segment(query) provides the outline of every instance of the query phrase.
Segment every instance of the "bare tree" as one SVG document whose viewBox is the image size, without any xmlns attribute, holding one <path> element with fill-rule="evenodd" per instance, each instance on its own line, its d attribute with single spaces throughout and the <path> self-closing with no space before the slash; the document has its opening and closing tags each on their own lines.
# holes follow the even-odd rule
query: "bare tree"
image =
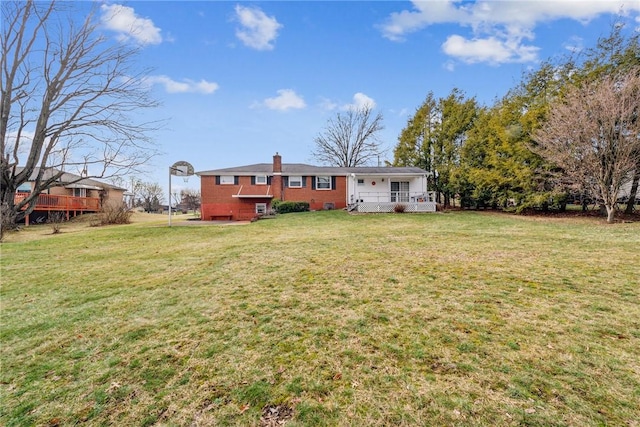
<svg viewBox="0 0 640 427">
<path fill-rule="evenodd" d="M 368 104 L 363 107 L 349 109 L 344 114 L 338 113 L 335 118 L 330 119 L 324 131 L 315 138 L 315 149 L 311 155 L 321 163 L 342 167 L 354 167 L 366 164 L 380 155 L 380 143 L 377 134 L 384 129 L 382 113 L 374 114 L 372 106 Z"/>
<path fill-rule="evenodd" d="M 100 35 L 95 18 L 95 9 L 80 23 L 64 10 L 77 5 L 69 3 L 46 3 L 29 1 L 2 2 L 0 78 L 0 149 L 0 200 L 2 211 L 2 230 L 20 220 L 34 209 L 38 194 L 59 180 L 64 171 L 77 172 L 85 178 L 109 178 L 139 170 L 156 152 L 149 138 L 149 132 L 157 128 L 157 123 L 137 123 L 133 116 L 142 109 L 156 106 L 157 102 L 149 98 L 144 81 L 147 71 L 135 71 L 134 67 L 137 48 L 123 43 L 111 42 Z M 15 204 L 14 197 L 16 189 L 27 180 L 35 182 L 30 196 Z"/>
<path fill-rule="evenodd" d="M 601 200 L 607 210 L 607 222 L 614 222 L 615 209 L 621 187 L 632 179 L 634 170 L 639 161 L 640 149 L 640 69 L 635 67 L 621 76 L 607 75 L 600 79 L 578 86 L 569 88 L 565 97 L 552 105 L 547 121 L 540 130 L 535 133 L 534 138 L 538 145 L 536 149 L 541 155 L 562 169 L 563 173 L 578 187 L 582 186 L 591 191 L 592 195 Z"/>
<path fill-rule="evenodd" d="M 162 187 L 157 183 L 140 183 L 138 191 L 139 202 L 138 205 L 142 206 L 146 212 L 154 212 L 159 210 L 161 204 L 164 200 L 164 191 Z"/>
<path fill-rule="evenodd" d="M 182 189 L 180 195 L 182 204 L 186 205 L 188 210 L 196 211 L 200 209 L 201 201 L 201 196 L 200 191 L 191 189 Z"/>
</svg>

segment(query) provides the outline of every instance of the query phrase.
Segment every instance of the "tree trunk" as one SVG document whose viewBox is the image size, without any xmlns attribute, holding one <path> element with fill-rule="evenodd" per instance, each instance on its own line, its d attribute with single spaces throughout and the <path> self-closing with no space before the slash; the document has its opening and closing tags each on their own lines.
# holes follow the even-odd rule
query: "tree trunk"
<svg viewBox="0 0 640 427">
<path fill-rule="evenodd" d="M 640 167 L 637 167 L 634 175 L 628 202 L 625 210 L 625 214 L 633 214 L 634 205 L 636 200 L 636 196 L 638 189 L 640 178 Z"/>
<path fill-rule="evenodd" d="M 3 187 L 0 197 L 0 241 L 2 241 L 5 233 L 7 231 L 15 228 L 18 219 L 17 217 L 17 213 L 14 206 L 13 194 L 7 189 Z"/>
<path fill-rule="evenodd" d="M 615 210 L 615 205 L 611 205 L 607 204 L 605 205 L 607 216 L 607 223 L 612 223 L 614 222 Z"/>
</svg>

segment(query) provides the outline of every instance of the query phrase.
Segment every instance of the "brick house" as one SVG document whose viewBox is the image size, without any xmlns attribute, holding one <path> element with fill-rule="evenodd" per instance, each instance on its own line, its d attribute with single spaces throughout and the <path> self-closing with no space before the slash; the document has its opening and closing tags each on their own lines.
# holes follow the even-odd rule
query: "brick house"
<svg viewBox="0 0 640 427">
<path fill-rule="evenodd" d="M 273 200 L 308 202 L 311 210 L 344 209 L 361 212 L 392 212 L 396 205 L 403 204 L 406 212 L 428 212 L 435 211 L 435 204 L 433 194 L 426 191 L 427 179 L 427 172 L 419 168 L 411 167 L 326 167 L 303 164 L 293 164 L 283 163 L 280 155 L 276 152 L 271 163 L 264 163 L 206 171 L 196 173 L 201 179 L 201 219 L 206 220 L 226 219 L 233 220 L 248 220 L 269 212 Z"/>
</svg>

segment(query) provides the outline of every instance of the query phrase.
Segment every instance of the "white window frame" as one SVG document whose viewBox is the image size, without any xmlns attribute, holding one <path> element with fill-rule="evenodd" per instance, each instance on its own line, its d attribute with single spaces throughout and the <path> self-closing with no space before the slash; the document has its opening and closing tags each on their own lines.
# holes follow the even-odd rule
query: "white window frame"
<svg viewBox="0 0 640 427">
<path fill-rule="evenodd" d="M 357 185 L 360 186 L 364 186 L 365 184 L 365 180 L 360 178 L 358 179 L 357 180 Z"/>
<path fill-rule="evenodd" d="M 301 176 L 289 176 L 288 183 L 288 187 L 291 188 L 302 188 L 303 181 L 303 177 Z M 292 182 L 298 182 L 299 184 L 297 185 L 293 185 Z"/>
<path fill-rule="evenodd" d="M 391 202 L 404 203 L 409 202 L 410 181 L 390 181 L 390 190 Z M 398 189 L 394 189 L 395 186 Z"/>
<path fill-rule="evenodd" d="M 331 190 L 331 182 L 332 184 L 331 176 L 316 176 L 316 189 L 319 190 Z M 322 179 L 327 181 L 323 182 L 322 183 L 323 186 L 319 185 L 321 184 L 320 180 Z"/>
<path fill-rule="evenodd" d="M 73 191 L 73 196 L 76 197 L 87 197 L 87 190 L 84 188 L 74 188 Z"/>
<path fill-rule="evenodd" d="M 267 176 L 265 175 L 256 175 L 255 178 L 255 184 L 258 185 L 266 185 L 267 183 Z"/>
<path fill-rule="evenodd" d="M 220 185 L 234 185 L 235 183 L 235 177 L 231 175 L 221 175 L 220 178 Z"/>
<path fill-rule="evenodd" d="M 255 213 L 260 215 L 261 214 L 266 214 L 267 212 L 267 203 L 256 203 L 255 206 Z"/>
</svg>

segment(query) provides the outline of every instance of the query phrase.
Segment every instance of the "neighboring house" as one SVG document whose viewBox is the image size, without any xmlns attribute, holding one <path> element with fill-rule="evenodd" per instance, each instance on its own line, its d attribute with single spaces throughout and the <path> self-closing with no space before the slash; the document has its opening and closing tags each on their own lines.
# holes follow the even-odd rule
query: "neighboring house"
<svg viewBox="0 0 640 427">
<path fill-rule="evenodd" d="M 273 200 L 308 202 L 311 210 L 343 209 L 360 212 L 393 212 L 396 205 L 402 204 L 406 212 L 432 212 L 436 210 L 434 194 L 426 191 L 427 185 L 427 171 L 414 167 L 322 167 L 303 164 L 283 164 L 280 154 L 273 155 L 273 163 L 265 163 L 199 172 L 195 173 L 201 178 L 201 219 L 206 220 L 226 219 L 233 220 L 248 220 L 269 212 Z"/>
<path fill-rule="evenodd" d="M 619 199 L 620 199 L 625 202 L 629 199 L 632 193 L 631 192 L 633 183 L 631 179 L 621 187 L 619 194 Z M 636 204 L 640 204 L 640 188 L 636 188 L 636 192 L 635 197 Z"/>
<path fill-rule="evenodd" d="M 126 189 L 70 173 L 64 172 L 60 178 L 43 192 L 39 193 L 34 211 L 24 219 L 27 226 L 31 222 L 39 222 L 45 220 L 50 212 L 63 212 L 67 219 L 82 213 L 99 212 L 106 204 L 118 204 L 123 203 L 123 199 Z M 18 187 L 15 197 L 16 204 L 33 192 L 35 178 L 40 170 L 35 169 L 29 180 Z M 44 179 L 60 171 L 52 170 L 45 170 Z"/>
</svg>

